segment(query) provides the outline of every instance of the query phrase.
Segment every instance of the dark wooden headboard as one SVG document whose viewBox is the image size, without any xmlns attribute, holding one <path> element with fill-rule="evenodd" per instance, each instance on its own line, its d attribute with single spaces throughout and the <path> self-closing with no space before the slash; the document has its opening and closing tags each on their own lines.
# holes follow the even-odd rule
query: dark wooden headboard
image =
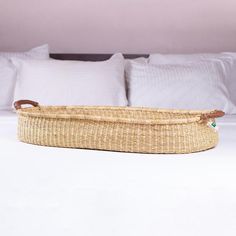
<svg viewBox="0 0 236 236">
<path fill-rule="evenodd" d="M 76 54 L 71 54 L 57 53 L 54 53 L 50 54 L 50 57 L 54 59 L 67 60 L 73 60 L 90 61 L 101 61 L 109 59 L 112 55 L 112 54 Z M 129 59 L 133 59 L 139 57 L 148 57 L 148 54 L 123 54 L 125 58 Z"/>
</svg>

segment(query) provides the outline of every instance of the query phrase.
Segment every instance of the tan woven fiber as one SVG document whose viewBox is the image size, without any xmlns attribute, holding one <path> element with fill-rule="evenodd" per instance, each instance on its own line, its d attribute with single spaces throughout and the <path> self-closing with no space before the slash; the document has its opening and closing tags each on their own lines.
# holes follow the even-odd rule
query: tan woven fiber
<svg viewBox="0 0 236 236">
<path fill-rule="evenodd" d="M 18 114 L 18 137 L 20 141 L 33 144 L 48 146 L 78 148 L 105 150 L 129 152 L 148 153 L 187 153 L 196 152 L 212 148 L 216 146 L 218 142 L 218 132 L 207 124 L 214 121 L 214 117 L 220 116 L 224 113 L 216 114 L 216 111 L 196 111 L 155 109 L 122 107 L 61 107 L 39 106 L 35 103 L 36 107 L 26 108 L 21 108 L 21 105 L 16 106 Z"/>
</svg>

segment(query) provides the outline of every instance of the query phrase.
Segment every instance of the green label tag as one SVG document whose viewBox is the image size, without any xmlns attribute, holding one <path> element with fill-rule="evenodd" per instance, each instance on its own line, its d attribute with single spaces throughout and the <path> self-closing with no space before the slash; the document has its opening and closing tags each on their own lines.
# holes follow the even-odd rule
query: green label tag
<svg viewBox="0 0 236 236">
<path fill-rule="evenodd" d="M 211 125 L 214 129 L 216 127 L 216 123 L 214 122 L 212 122 Z"/>
<path fill-rule="evenodd" d="M 211 128 L 215 130 L 217 133 L 218 129 L 218 128 L 215 122 L 210 121 L 210 123 L 209 121 L 207 125 Z"/>
</svg>

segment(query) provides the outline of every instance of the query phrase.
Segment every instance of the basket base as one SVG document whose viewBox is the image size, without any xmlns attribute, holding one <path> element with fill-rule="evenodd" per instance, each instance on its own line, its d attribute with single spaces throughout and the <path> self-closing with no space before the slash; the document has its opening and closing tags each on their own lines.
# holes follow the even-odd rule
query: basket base
<svg viewBox="0 0 236 236">
<path fill-rule="evenodd" d="M 21 142 L 26 144 L 38 146 L 45 147 L 55 148 L 70 149 L 79 149 L 83 150 L 100 151 L 113 152 L 124 153 L 128 153 L 133 154 L 131 153 L 138 154 L 162 154 L 166 155 L 185 154 L 197 153 L 207 151 L 215 148 L 217 146 L 213 146 L 206 149 L 201 149 L 189 152 L 168 152 L 149 152 L 131 151 L 114 150 L 102 149 L 87 148 L 73 147 L 67 147 L 47 145 L 32 143 L 20 140 Z"/>
</svg>

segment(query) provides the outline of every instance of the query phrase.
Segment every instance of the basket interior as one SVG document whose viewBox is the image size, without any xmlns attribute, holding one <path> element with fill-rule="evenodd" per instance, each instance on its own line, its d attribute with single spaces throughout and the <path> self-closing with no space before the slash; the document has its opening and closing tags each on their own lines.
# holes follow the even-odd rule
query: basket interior
<svg viewBox="0 0 236 236">
<path fill-rule="evenodd" d="M 59 106 L 61 107 L 51 106 L 46 107 L 41 107 L 24 108 L 19 111 L 19 113 L 24 115 L 44 117 L 57 118 L 78 118 L 89 119 L 94 118 L 108 120 L 114 119 L 127 121 L 140 122 L 150 122 L 154 120 L 157 121 L 170 121 L 177 120 L 181 121 L 185 120 L 189 121 L 192 119 L 199 119 L 202 113 L 203 115 L 212 111 L 179 110 L 172 110 L 156 109 L 142 108 L 120 107 L 83 107 L 75 106 L 77 107 L 69 106 Z"/>
</svg>

